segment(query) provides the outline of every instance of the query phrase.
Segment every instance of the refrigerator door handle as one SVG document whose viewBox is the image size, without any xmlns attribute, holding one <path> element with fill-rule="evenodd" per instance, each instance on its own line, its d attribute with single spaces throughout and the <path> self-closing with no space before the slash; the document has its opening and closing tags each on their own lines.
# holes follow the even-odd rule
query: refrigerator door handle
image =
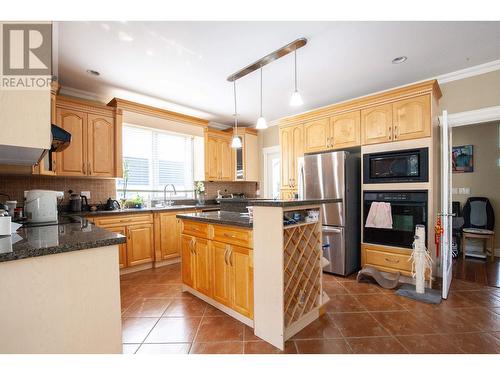
<svg viewBox="0 0 500 375">
<path fill-rule="evenodd" d="M 343 232 L 343 228 L 337 227 L 332 227 L 322 226 L 322 232 L 327 233 L 341 233 Z"/>
</svg>

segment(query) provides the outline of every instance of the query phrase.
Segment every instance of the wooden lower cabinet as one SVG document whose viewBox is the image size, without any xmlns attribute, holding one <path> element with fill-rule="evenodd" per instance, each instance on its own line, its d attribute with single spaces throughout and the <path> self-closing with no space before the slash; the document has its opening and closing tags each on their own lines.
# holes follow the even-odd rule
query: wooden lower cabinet
<svg viewBox="0 0 500 375">
<path fill-rule="evenodd" d="M 399 272 L 403 275 L 407 276 L 411 276 L 412 264 L 410 260 L 411 250 L 407 249 L 384 246 L 371 244 L 361 244 L 362 258 L 362 267 L 366 265 L 372 266 L 382 271 L 391 272 Z"/>
<path fill-rule="evenodd" d="M 230 285 L 232 289 L 232 300 L 231 307 L 239 313 L 248 317 L 253 318 L 253 267 L 252 250 L 236 246 L 230 246 L 230 253 L 228 257 L 231 269 L 230 273 L 231 277 Z"/>
<path fill-rule="evenodd" d="M 227 238 L 220 232 L 225 230 L 226 226 L 210 225 L 206 233 L 207 239 L 182 233 L 182 282 L 218 302 L 253 320 L 253 249 L 239 246 L 225 242 L 213 240 L 214 233 L 218 233 L 218 238 Z M 242 228 L 229 228 L 227 239 L 233 239 L 234 234 L 231 230 L 242 231 Z M 185 220 L 184 230 L 190 227 Z M 252 247 L 251 240 L 246 243 Z M 248 233 L 247 237 L 251 239 L 252 235 Z"/>
<path fill-rule="evenodd" d="M 182 259 L 181 266 L 182 282 L 190 287 L 194 287 L 195 267 L 194 247 L 194 243 L 197 238 L 187 235 L 181 235 L 181 253 Z"/>
<path fill-rule="evenodd" d="M 139 265 L 145 263 L 151 262 L 154 260 L 153 243 L 153 224 L 143 224 L 139 225 L 131 225 L 127 227 L 127 237 L 128 265 L 131 266 Z"/>
<path fill-rule="evenodd" d="M 161 212 L 159 213 L 155 213 L 154 217 L 155 231 L 155 247 L 156 255 L 155 260 L 157 261 L 166 260 L 179 257 L 181 256 L 181 246 L 182 221 L 175 216 L 180 212 Z M 184 211 L 181 213 L 189 213 L 192 211 Z"/>
<path fill-rule="evenodd" d="M 127 265 L 127 245 L 128 244 L 124 243 L 119 245 L 119 265 L 120 269 L 126 267 Z M 105 226 L 103 228 L 109 231 L 127 236 L 127 231 L 125 226 L 108 226 L 110 227 Z"/>
</svg>

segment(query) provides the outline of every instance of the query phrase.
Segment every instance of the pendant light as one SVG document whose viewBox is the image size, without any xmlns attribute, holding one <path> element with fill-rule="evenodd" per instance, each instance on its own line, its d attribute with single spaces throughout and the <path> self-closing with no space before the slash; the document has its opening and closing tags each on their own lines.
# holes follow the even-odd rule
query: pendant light
<svg viewBox="0 0 500 375">
<path fill-rule="evenodd" d="M 242 144 L 241 139 L 237 134 L 238 119 L 236 118 L 238 117 L 237 113 L 236 84 L 236 80 L 233 81 L 234 101 L 234 113 L 235 125 L 233 129 L 233 136 L 232 140 L 231 147 L 237 149 L 242 148 Z"/>
<path fill-rule="evenodd" d="M 257 121 L 256 128 L 257 129 L 261 130 L 263 129 L 267 129 L 267 122 L 265 118 L 263 116 L 263 110 L 262 112 L 263 104 L 263 97 L 262 70 L 262 66 L 260 69 L 260 116 Z"/>
<path fill-rule="evenodd" d="M 292 94 L 290 101 L 290 106 L 301 106 L 303 103 L 303 101 L 299 92 L 298 93 L 297 84 L 297 52 L 295 49 L 294 54 L 294 73 L 295 73 L 294 77 L 295 81 L 294 91 Z"/>
</svg>

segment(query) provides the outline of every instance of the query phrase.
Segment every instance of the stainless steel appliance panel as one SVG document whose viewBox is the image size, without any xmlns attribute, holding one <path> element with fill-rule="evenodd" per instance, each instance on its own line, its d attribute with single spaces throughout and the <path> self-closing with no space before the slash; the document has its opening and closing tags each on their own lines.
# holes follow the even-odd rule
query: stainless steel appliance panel
<svg viewBox="0 0 500 375">
<path fill-rule="evenodd" d="M 344 229 L 340 227 L 334 227 L 322 226 L 323 256 L 330 261 L 330 264 L 323 269 L 324 271 L 337 274 L 344 275 L 346 274 L 346 264 L 345 260 L 346 256 L 345 251 L 345 246 Z"/>
</svg>

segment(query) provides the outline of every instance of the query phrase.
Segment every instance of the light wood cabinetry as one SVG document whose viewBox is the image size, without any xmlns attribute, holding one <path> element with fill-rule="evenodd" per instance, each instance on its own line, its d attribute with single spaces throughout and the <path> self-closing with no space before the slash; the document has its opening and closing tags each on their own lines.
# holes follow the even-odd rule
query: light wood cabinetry
<svg viewBox="0 0 500 375">
<path fill-rule="evenodd" d="M 329 118 L 323 118 L 315 121 L 304 123 L 304 152 L 317 152 L 322 151 L 328 149 L 330 145 L 329 141 L 331 136 L 330 133 L 330 123 Z"/>
<path fill-rule="evenodd" d="M 242 142 L 242 148 L 238 149 L 232 149 L 232 157 L 233 175 L 235 181 L 259 181 L 259 156 L 257 130 L 250 128 L 238 128 L 237 133 Z M 225 131 L 232 136 L 233 134 L 233 129 L 229 129 Z"/>
<path fill-rule="evenodd" d="M 280 128 L 280 138 L 281 160 L 281 189 L 297 189 L 297 159 L 304 154 L 304 146 L 303 125 L 291 126 L 293 127 Z"/>
<path fill-rule="evenodd" d="M 141 225 L 131 225 L 127 227 L 127 258 L 129 267 L 145 263 L 152 262 L 154 254 L 153 251 L 153 224 L 143 224 Z"/>
<path fill-rule="evenodd" d="M 405 99 L 363 110 L 361 111 L 362 142 L 364 145 L 429 137 L 431 134 L 431 120 L 430 95 L 424 95 L 411 98 Z"/>
<path fill-rule="evenodd" d="M 154 236 L 153 215 L 149 213 L 145 214 L 124 215 L 116 215 L 93 217 L 87 218 L 97 226 L 113 232 L 125 235 L 127 239 L 126 243 L 119 245 L 120 268 L 124 268 L 154 262 Z"/>
<path fill-rule="evenodd" d="M 173 212 L 160 212 L 154 214 L 155 252 L 156 252 L 155 261 L 166 260 L 179 257 L 181 256 L 181 243 L 182 221 L 175 216 L 180 212 L 178 210 Z M 181 211 L 184 213 L 195 212 L 193 211 Z"/>
<path fill-rule="evenodd" d="M 187 220 L 183 220 L 182 247 L 182 273 L 183 283 L 218 302 L 251 319 L 253 318 L 253 249 L 252 230 L 230 226 L 208 224 Z"/>
<path fill-rule="evenodd" d="M 233 181 L 233 161 L 231 145 L 231 137 L 228 133 L 210 129 L 206 129 L 205 134 L 205 179 L 211 181 Z"/>
<path fill-rule="evenodd" d="M 365 145 L 370 144 L 390 142 L 393 140 L 392 119 L 393 113 L 392 108 L 392 104 L 386 104 L 366 109 L 361 111 L 361 124 L 362 144 Z"/>
<path fill-rule="evenodd" d="M 398 101 L 393 104 L 393 132 L 395 141 L 396 141 L 428 137 L 431 136 L 430 95 L 426 95 Z"/>
<path fill-rule="evenodd" d="M 329 142 L 330 148 L 335 149 L 353 147 L 360 145 L 360 110 L 330 117 L 330 137 Z"/>
<path fill-rule="evenodd" d="M 102 105 L 65 97 L 56 97 L 56 124 L 71 133 L 71 142 L 68 148 L 56 154 L 56 161 L 54 174 L 64 176 L 114 177 L 121 177 L 122 171 L 121 139 L 122 135 L 121 111 Z"/>
</svg>

